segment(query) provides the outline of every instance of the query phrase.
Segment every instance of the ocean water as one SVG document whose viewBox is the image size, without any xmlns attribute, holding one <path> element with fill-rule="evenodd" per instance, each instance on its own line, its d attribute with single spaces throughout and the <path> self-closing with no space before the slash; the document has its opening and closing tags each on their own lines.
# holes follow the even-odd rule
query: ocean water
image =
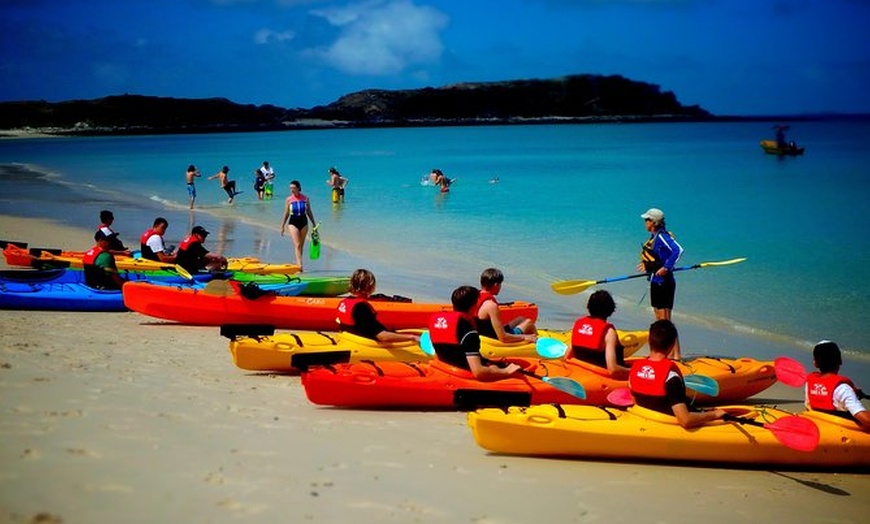
<svg viewBox="0 0 870 524">
<path fill-rule="evenodd" d="M 53 218 L 75 225 L 94 226 L 99 209 L 111 206 L 124 241 L 133 245 L 156 214 L 170 217 L 169 239 L 175 244 L 194 223 L 203 223 L 212 231 L 207 246 L 233 256 L 255 255 L 272 262 L 292 261 L 290 242 L 277 234 L 290 180 L 299 180 L 311 200 L 325 246 L 321 260 L 306 262 L 306 271 L 350 271 L 359 266 L 374 268 L 380 282 L 402 287 L 443 302 L 457 284 L 475 284 L 483 267 L 500 266 L 508 278 L 501 298 L 533 300 L 541 306 L 540 326 L 565 329 L 584 308 L 589 292 L 566 297 L 552 292 L 549 284 L 559 280 L 592 280 L 634 274 L 641 244 L 647 236 L 639 215 L 651 206 L 665 210 L 667 223 L 685 249 L 680 265 L 747 257 L 740 265 L 679 272 L 675 321 L 806 347 L 823 338 L 834 339 L 851 355 L 870 357 L 870 279 L 865 275 L 870 248 L 864 211 L 870 198 L 870 122 L 822 122 L 793 124 L 789 137 L 808 148 L 804 157 L 780 158 L 763 154 L 757 141 L 772 137 L 771 123 L 625 124 L 290 131 L 265 133 L 0 140 L 3 192 L 0 196 L 0 213 Z M 617 324 L 630 330 L 647 326 L 651 318 L 644 278 L 605 285 L 618 300 Z M 252 171 L 268 159 L 277 173 L 274 201 L 256 201 Z M 335 166 L 350 180 L 345 204 L 332 205 L 326 181 L 328 167 Z M 217 182 L 204 178 L 230 165 L 230 176 L 244 192 L 229 206 Z M 183 172 L 191 162 L 201 169 L 196 210 L 189 213 Z M 420 181 L 435 166 L 457 180 L 447 195 Z"/>
</svg>

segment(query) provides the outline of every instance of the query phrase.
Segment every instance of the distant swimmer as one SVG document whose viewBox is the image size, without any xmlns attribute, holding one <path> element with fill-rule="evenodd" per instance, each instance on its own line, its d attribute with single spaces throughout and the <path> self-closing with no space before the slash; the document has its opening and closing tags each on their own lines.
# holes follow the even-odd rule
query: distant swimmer
<svg viewBox="0 0 870 524">
<path fill-rule="evenodd" d="M 445 176 L 441 170 L 436 168 L 431 171 L 430 175 L 430 179 L 432 184 L 440 187 L 440 192 L 443 193 L 449 192 L 450 185 L 454 183 L 456 179 Z"/>
<path fill-rule="evenodd" d="M 499 183 L 499 177 L 497 176 L 494 177 L 489 180 L 490 185 L 491 184 L 494 184 Z"/>
<path fill-rule="evenodd" d="M 219 172 L 207 178 L 211 180 L 218 178 L 222 188 L 229 196 L 227 203 L 231 204 L 235 196 L 241 193 L 241 191 L 236 191 L 236 182 L 228 179 L 228 173 L 230 169 L 226 164 Z"/>
</svg>

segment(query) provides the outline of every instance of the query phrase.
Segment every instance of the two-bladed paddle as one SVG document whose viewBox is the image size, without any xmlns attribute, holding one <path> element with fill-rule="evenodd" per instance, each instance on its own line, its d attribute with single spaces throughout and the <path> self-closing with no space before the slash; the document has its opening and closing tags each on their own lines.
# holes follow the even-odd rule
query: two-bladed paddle
<svg viewBox="0 0 870 524">
<path fill-rule="evenodd" d="M 820 438 L 819 428 L 812 420 L 795 415 L 790 415 L 779 418 L 771 423 L 765 423 L 749 418 L 735 416 L 726 413 L 722 420 L 741 424 L 761 427 L 770 431 L 778 441 L 787 447 L 798 451 L 811 452 L 817 448 Z"/>
<path fill-rule="evenodd" d="M 684 375 L 684 381 L 686 388 L 690 389 L 709 396 L 718 396 L 719 392 L 719 385 L 717 381 L 711 377 L 697 374 Z M 629 388 L 625 387 L 613 389 L 606 397 L 608 402 L 616 406 L 623 407 L 634 405 L 634 400 Z"/>
<path fill-rule="evenodd" d="M 778 380 L 784 384 L 793 387 L 802 387 L 806 382 L 808 373 L 803 365 L 799 362 L 788 357 L 779 357 L 774 360 L 775 373 Z M 869 397 L 860 389 L 854 388 L 859 399 L 864 399 Z"/>
<path fill-rule="evenodd" d="M 572 379 L 565 377 L 553 377 L 541 376 L 523 369 L 517 371 L 522 374 L 542 381 L 563 392 L 582 400 L 586 398 L 585 388 L 578 382 Z M 536 350 L 541 357 L 546 358 L 557 358 L 563 355 L 567 350 L 567 345 L 558 340 L 546 337 L 540 337 L 536 343 Z M 435 356 L 435 351 L 429 331 L 423 331 L 420 340 L 420 346 L 424 353 L 430 356 Z"/>
<path fill-rule="evenodd" d="M 599 280 L 581 280 L 559 281 L 551 284 L 553 291 L 560 294 L 567 295 L 580 293 L 595 285 L 626 280 L 635 278 L 646 277 L 650 273 L 639 273 L 625 276 L 606 278 Z M 709 267 L 715 267 L 735 264 L 745 261 L 747 257 L 742 257 L 723 261 L 705 262 L 689 266 L 675 267 L 672 271 L 681 271 Z"/>
<path fill-rule="evenodd" d="M 748 418 L 726 414 L 722 420 L 736 423 L 761 427 L 770 431 L 778 441 L 787 447 L 800 451 L 809 452 L 815 450 L 819 443 L 820 437 L 819 429 L 811 420 L 794 415 L 782 417 L 771 423 L 764 423 Z M 634 401 L 628 388 L 619 388 L 610 392 L 606 397 L 608 402 L 616 406 L 625 407 L 633 405 Z"/>
</svg>

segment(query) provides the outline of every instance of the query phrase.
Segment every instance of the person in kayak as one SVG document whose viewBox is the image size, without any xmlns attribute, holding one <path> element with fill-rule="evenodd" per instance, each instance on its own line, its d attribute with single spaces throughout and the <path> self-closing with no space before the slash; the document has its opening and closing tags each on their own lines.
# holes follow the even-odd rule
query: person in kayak
<svg viewBox="0 0 870 524">
<path fill-rule="evenodd" d="M 589 298 L 587 302 L 588 315 L 580 318 L 575 321 L 572 331 L 571 346 L 571 357 L 607 370 L 612 378 L 620 380 L 627 378 L 629 369 L 624 363 L 624 348 L 620 342 L 615 327 L 607 321 L 616 309 L 614 300 L 607 290 L 596 290 Z"/>
<path fill-rule="evenodd" d="M 725 411 L 720 409 L 698 412 L 689 411 L 688 407 L 685 384 L 680 370 L 675 363 L 668 358 L 678 337 L 677 329 L 670 320 L 663 319 L 655 321 L 650 327 L 649 336 L 650 355 L 646 358 L 636 361 L 631 367 L 629 373 L 629 386 L 637 405 L 675 417 L 683 428 L 693 428 L 724 417 Z"/>
<path fill-rule="evenodd" d="M 819 371 L 808 374 L 805 389 L 805 400 L 807 408 L 832 414 L 853 420 L 866 432 L 870 432 L 870 412 L 861 403 L 860 398 L 865 396 L 861 390 L 855 387 L 851 380 L 839 374 L 839 370 L 842 365 L 842 358 L 840 350 L 837 344 L 831 341 L 824 340 L 814 345 L 813 356 L 814 365 Z"/>
<path fill-rule="evenodd" d="M 537 338 L 535 325 L 533 320 L 522 317 L 518 317 L 507 323 L 503 323 L 500 316 L 500 310 L 496 297 L 501 290 L 504 279 L 502 271 L 496 268 L 487 268 L 480 274 L 480 284 L 481 288 L 476 306 L 476 322 L 479 335 L 497 339 L 502 342 L 534 342 Z"/>
<path fill-rule="evenodd" d="M 452 294 L 453 311 L 433 314 L 429 323 L 429 331 L 437 359 L 450 365 L 470 371 L 477 380 L 487 382 L 509 378 L 519 370 L 520 366 L 512 362 L 503 368 L 485 359 L 480 352 L 480 338 L 475 326 L 474 309 L 481 291 L 472 286 L 459 286 Z"/>
<path fill-rule="evenodd" d="M 683 248 L 666 228 L 664 212 L 656 208 L 651 208 L 641 215 L 644 220 L 645 228 L 650 234 L 649 239 L 643 244 L 641 252 L 641 260 L 636 269 L 648 273 L 650 285 L 650 303 L 653 309 L 657 320 L 671 320 L 673 306 L 675 301 L 676 283 L 673 273 L 674 266 L 683 254 Z M 679 360 L 681 356 L 681 350 L 679 340 L 674 343 L 674 351 L 672 358 Z"/>
<path fill-rule="evenodd" d="M 189 236 L 179 244 L 176 256 L 176 263 L 192 274 L 196 273 L 203 270 L 212 271 L 224 271 L 227 267 L 227 259 L 223 256 L 210 253 L 203 245 L 206 238 L 210 233 L 203 227 L 198 225 L 193 227 Z"/>
<path fill-rule="evenodd" d="M 285 207 L 281 224 L 281 236 L 284 236 L 285 228 L 289 227 L 289 232 L 294 245 L 296 263 L 300 268 L 301 273 L 302 267 L 304 244 L 308 231 L 308 218 L 312 223 L 316 223 L 311 207 L 309 198 L 301 193 L 301 183 L 297 180 L 293 180 L 290 184 L 291 195 L 285 201 Z"/>
<path fill-rule="evenodd" d="M 221 187 L 228 195 L 228 204 L 232 203 L 235 196 L 242 192 L 236 191 L 236 182 L 228 179 L 228 173 L 230 169 L 226 164 L 219 172 L 209 177 L 208 180 L 219 179 Z"/>
<path fill-rule="evenodd" d="M 176 257 L 171 251 L 166 248 L 163 236 L 168 228 L 168 221 L 162 217 L 157 217 L 154 221 L 152 227 L 144 232 L 140 238 L 140 250 L 142 258 L 171 264 L 175 263 Z"/>
<path fill-rule="evenodd" d="M 84 253 L 82 260 L 85 284 L 90 287 L 102 290 L 120 290 L 126 281 L 119 274 L 114 257 L 110 250 L 112 237 L 101 230 L 97 230 L 94 236 L 96 245 Z"/>
<path fill-rule="evenodd" d="M 349 292 L 352 296 L 344 299 L 339 303 L 337 320 L 340 330 L 349 332 L 359 336 L 380 342 L 393 342 L 408 341 L 419 342 L 421 336 L 410 333 L 399 333 L 389 330 L 377 320 L 377 313 L 368 300 L 374 292 L 376 287 L 376 280 L 374 275 L 371 271 L 364 269 L 356 269 L 350 278 Z"/>
<path fill-rule="evenodd" d="M 114 231 L 111 227 L 114 221 L 114 216 L 112 211 L 108 210 L 102 210 L 100 213 L 100 219 L 101 223 L 98 229 L 106 235 L 110 242 L 109 251 L 116 255 L 131 256 L 131 251 L 123 243 L 119 238 L 118 233 Z"/>
</svg>

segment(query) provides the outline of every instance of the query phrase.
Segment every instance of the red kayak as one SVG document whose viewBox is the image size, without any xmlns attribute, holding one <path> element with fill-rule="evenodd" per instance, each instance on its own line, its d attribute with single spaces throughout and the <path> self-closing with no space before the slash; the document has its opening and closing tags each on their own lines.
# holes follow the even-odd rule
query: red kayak
<svg viewBox="0 0 870 524">
<path fill-rule="evenodd" d="M 549 403 L 607 405 L 609 392 L 627 386 L 627 382 L 610 378 L 602 369 L 574 359 L 546 360 L 509 358 L 534 373 L 552 379 L 567 379 L 582 386 L 586 398 L 579 398 L 536 377 L 524 376 L 491 382 L 479 382 L 467 371 L 436 360 L 428 362 L 372 362 L 345 364 L 315 368 L 301 376 L 308 400 L 315 404 L 359 408 L 411 408 L 472 409 L 483 406 L 524 406 Z M 776 382 L 773 363 L 747 358 L 700 357 L 676 362 L 684 375 L 699 375 L 717 381 L 719 392 L 715 397 L 687 390 L 691 403 L 737 402 L 763 391 Z"/>
<path fill-rule="evenodd" d="M 281 329 L 320 330 L 336 330 L 336 311 L 341 298 L 333 297 L 289 297 L 266 294 L 257 297 L 243 296 L 239 282 L 222 280 L 211 282 L 200 290 L 174 286 L 165 286 L 142 283 L 128 283 L 123 288 L 124 304 L 130 309 L 145 315 L 186 324 L 216 326 L 227 324 L 269 324 Z M 449 304 L 416 303 L 400 297 L 383 300 L 371 300 L 380 322 L 392 329 L 426 328 L 431 314 L 453 310 Z M 533 319 L 537 319 L 538 309 L 534 303 L 514 302 L 500 305 L 502 319 L 507 322 L 520 316 Z"/>
</svg>

